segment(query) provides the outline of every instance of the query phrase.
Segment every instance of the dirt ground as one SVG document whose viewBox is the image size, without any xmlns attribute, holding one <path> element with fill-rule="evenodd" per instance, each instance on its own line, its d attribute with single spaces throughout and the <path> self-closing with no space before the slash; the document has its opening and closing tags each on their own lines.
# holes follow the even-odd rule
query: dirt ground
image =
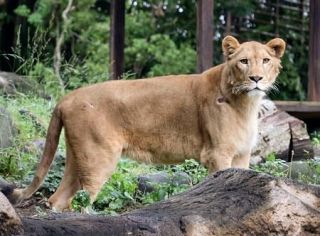
<svg viewBox="0 0 320 236">
<path fill-rule="evenodd" d="M 16 212 L 18 213 L 20 217 L 34 217 L 45 216 L 51 213 L 51 211 L 45 198 L 45 200 L 44 201 L 43 197 L 38 197 L 36 196 L 31 198 L 16 206 L 15 207 Z"/>
</svg>

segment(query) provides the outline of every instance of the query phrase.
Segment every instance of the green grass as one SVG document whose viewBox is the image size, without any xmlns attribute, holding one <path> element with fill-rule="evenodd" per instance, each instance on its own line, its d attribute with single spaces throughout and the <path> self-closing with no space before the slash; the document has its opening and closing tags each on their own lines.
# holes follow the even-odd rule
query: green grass
<svg viewBox="0 0 320 236">
<path fill-rule="evenodd" d="M 13 122 L 18 131 L 18 134 L 13 141 L 13 146 L 11 147 L 0 149 L 0 174 L 13 180 L 21 180 L 25 178 L 28 173 L 34 168 L 34 166 L 38 161 L 39 154 L 32 144 L 33 141 L 43 139 L 45 135 L 45 130 L 48 123 L 50 113 L 53 107 L 53 104 L 43 99 L 34 97 L 20 96 L 13 98 L 6 98 L 2 96 L 0 98 L 0 106 L 9 111 L 12 116 Z M 39 119 L 36 122 L 32 117 L 27 115 L 26 111 Z"/>
</svg>

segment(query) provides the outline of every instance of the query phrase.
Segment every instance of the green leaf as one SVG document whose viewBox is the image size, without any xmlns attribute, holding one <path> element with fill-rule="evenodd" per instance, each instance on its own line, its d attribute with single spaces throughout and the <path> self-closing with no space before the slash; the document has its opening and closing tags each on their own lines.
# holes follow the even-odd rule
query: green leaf
<svg viewBox="0 0 320 236">
<path fill-rule="evenodd" d="M 22 4 L 23 5 L 20 5 L 14 10 L 15 14 L 16 14 L 23 17 L 28 17 L 30 15 L 31 11 L 26 5 Z"/>
</svg>

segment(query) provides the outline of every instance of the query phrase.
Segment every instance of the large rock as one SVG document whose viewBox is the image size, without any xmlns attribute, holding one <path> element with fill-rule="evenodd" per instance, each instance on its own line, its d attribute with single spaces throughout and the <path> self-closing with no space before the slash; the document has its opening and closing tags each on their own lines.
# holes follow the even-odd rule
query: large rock
<svg viewBox="0 0 320 236">
<path fill-rule="evenodd" d="M 32 94 L 36 94 L 40 96 L 45 98 L 49 98 L 45 93 L 42 87 L 34 80 L 29 77 L 19 75 L 15 73 L 10 72 L 6 72 L 0 71 L 0 94 L 9 95 L 11 96 L 20 93 L 28 94 L 28 93 Z"/>
<path fill-rule="evenodd" d="M 204 236 L 223 235 L 320 235 L 320 187 L 302 184 L 286 179 L 277 178 L 249 170 L 229 169 L 211 175 L 202 182 L 186 192 L 170 198 L 169 199 L 117 217 L 78 215 L 54 215 L 44 218 L 22 218 L 25 234 L 40 235 L 163 235 L 167 236 L 198 235 Z"/>
<path fill-rule="evenodd" d="M 13 95 L 17 93 L 15 92 L 20 92 L 24 93 L 37 91 L 36 90 L 36 82 L 31 80 L 26 77 L 21 76 L 11 72 L 5 72 L 1 71 L 0 74 L 0 89 L 4 94 Z"/>
<path fill-rule="evenodd" d="M 10 115 L 8 111 L 7 111 L 3 108 L 0 107 L 0 148 L 4 148 L 8 147 L 12 145 L 13 138 L 14 138 L 17 132 L 17 130 L 14 125 Z"/>
<path fill-rule="evenodd" d="M 170 174 L 166 172 L 162 171 L 163 172 L 154 173 L 152 174 L 142 175 L 138 177 L 138 188 L 140 192 L 146 193 L 154 191 L 159 185 L 174 185 L 172 186 L 189 185 L 189 187 L 192 183 L 192 180 L 190 176 L 184 172 L 177 172 Z"/>
<path fill-rule="evenodd" d="M 21 220 L 8 200 L 0 191 L 0 235 L 19 235 L 23 232 Z"/>
</svg>

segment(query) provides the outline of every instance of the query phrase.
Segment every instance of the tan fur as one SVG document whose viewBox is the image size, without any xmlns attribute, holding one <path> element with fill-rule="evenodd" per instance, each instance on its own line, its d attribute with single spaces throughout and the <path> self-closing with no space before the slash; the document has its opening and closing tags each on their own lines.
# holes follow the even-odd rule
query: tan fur
<svg viewBox="0 0 320 236">
<path fill-rule="evenodd" d="M 248 168 L 251 149 L 255 145 L 257 133 L 257 113 L 260 101 L 265 92 L 257 90 L 256 86 L 265 91 L 271 88 L 279 72 L 280 64 L 280 58 L 283 54 L 285 47 L 284 41 L 280 39 L 274 39 L 266 44 L 261 44 L 257 42 L 248 42 L 241 44 L 233 37 L 227 35 L 222 44 L 226 62 L 210 69 L 199 75 L 189 75 L 169 76 L 129 81 L 112 81 L 81 88 L 72 92 L 63 98 L 56 107 L 48 131 L 45 150 L 34 179 L 31 185 L 25 189 L 15 189 L 11 198 L 15 203 L 31 196 L 41 184 L 53 159 L 57 146 L 62 125 L 65 129 L 67 153 L 65 172 L 62 182 L 54 195 L 50 197 L 49 201 L 55 210 L 62 210 L 69 207 L 72 198 L 79 189 L 88 190 L 93 201 L 101 187 L 114 170 L 121 155 L 129 156 L 139 161 L 154 163 L 178 163 L 188 158 L 194 158 L 208 167 L 210 171 L 214 171 L 232 167 Z M 262 77 L 258 83 L 251 80 L 249 76 Z"/>
</svg>

